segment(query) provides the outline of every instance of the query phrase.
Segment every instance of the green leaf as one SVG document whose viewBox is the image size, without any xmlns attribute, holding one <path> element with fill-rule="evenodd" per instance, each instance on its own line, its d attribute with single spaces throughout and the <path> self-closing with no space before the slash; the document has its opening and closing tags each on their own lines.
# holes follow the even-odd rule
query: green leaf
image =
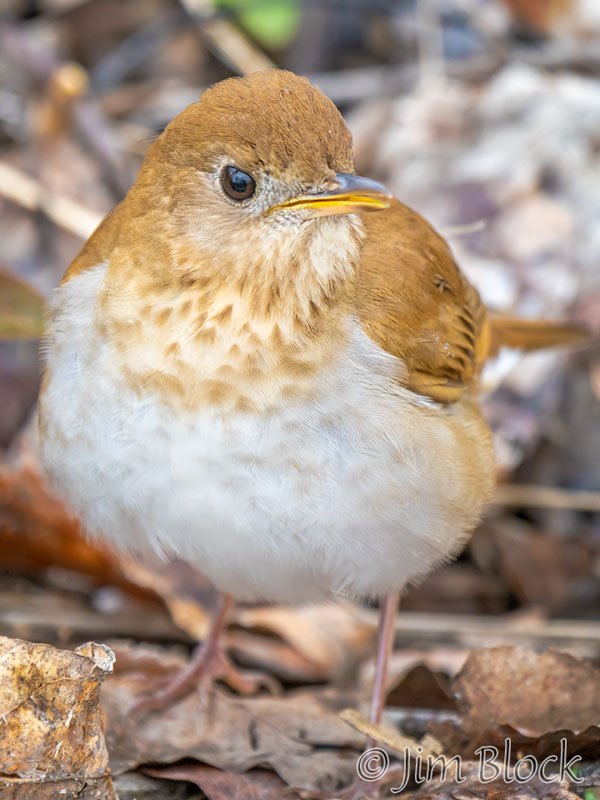
<svg viewBox="0 0 600 800">
<path fill-rule="evenodd" d="M 300 20 L 300 13 L 298 0 L 216 0 L 215 5 L 218 9 L 229 12 L 234 11 L 239 22 L 255 40 L 264 46 L 275 49 L 281 49 L 287 46 L 292 40 L 297 32 Z"/>
<path fill-rule="evenodd" d="M 44 299 L 35 289 L 12 274 L 0 269 L 0 340 L 36 339 L 42 335 L 44 327 Z"/>
</svg>

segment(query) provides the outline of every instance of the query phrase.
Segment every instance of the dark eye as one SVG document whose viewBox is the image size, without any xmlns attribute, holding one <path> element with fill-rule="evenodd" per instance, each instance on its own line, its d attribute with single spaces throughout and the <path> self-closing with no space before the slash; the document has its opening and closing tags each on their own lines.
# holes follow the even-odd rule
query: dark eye
<svg viewBox="0 0 600 800">
<path fill-rule="evenodd" d="M 232 199 L 238 201 L 242 201 L 251 197 L 255 192 L 256 184 L 253 178 L 248 174 L 240 170 L 233 166 L 228 166 L 224 168 L 221 177 L 221 182 L 224 192 Z"/>
</svg>

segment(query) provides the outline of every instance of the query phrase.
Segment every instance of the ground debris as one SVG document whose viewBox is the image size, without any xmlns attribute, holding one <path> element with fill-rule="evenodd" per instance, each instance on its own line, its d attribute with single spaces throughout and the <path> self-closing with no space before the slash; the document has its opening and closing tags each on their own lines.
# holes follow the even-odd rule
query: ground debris
<svg viewBox="0 0 600 800">
<path fill-rule="evenodd" d="M 231 773 L 238 773 L 269 766 L 290 786 L 332 790 L 350 782 L 364 738 L 340 720 L 338 712 L 344 707 L 358 702 L 354 694 L 336 692 L 330 689 L 299 690 L 278 698 L 262 695 L 251 698 L 232 696 L 217 688 L 205 704 L 199 693 L 192 692 L 166 709 L 137 719 L 130 716 L 129 709 L 142 694 L 157 688 L 157 683 L 164 679 L 155 663 L 154 675 L 150 674 L 147 662 L 141 670 L 130 651 L 130 672 L 122 668 L 103 686 L 102 701 L 106 716 L 107 740 L 113 771 L 119 773 L 146 764 L 171 764 L 182 759 L 193 759 Z M 138 662 L 141 666 L 146 648 L 139 647 Z M 156 662 L 156 649 L 147 655 Z"/>
<path fill-rule="evenodd" d="M 209 800 L 229 800 L 236 798 L 247 800 L 281 800 L 282 796 L 289 800 L 294 800 L 298 796 L 289 790 L 285 783 L 275 773 L 258 769 L 242 774 L 227 772 L 194 762 L 189 762 L 161 768 L 145 769 L 145 774 L 155 777 L 178 781 L 184 781 L 196 784 L 203 792 Z"/>
<path fill-rule="evenodd" d="M 112 787 L 103 730 L 100 703 L 100 685 L 112 669 L 114 657 L 111 650 L 104 645 L 89 643 L 72 652 L 58 650 L 46 644 L 35 644 L 0 637 L 0 762 L 3 774 L 0 780 L 0 793 L 2 797 L 24 800 L 52 797 L 78 798 L 88 800 L 113 800 L 116 796 Z"/>
<path fill-rule="evenodd" d="M 453 688 L 466 727 L 472 730 L 481 730 L 492 725 L 510 725 L 524 735 L 531 737 L 539 737 L 558 730 L 567 729 L 577 734 L 600 722 L 600 668 L 592 662 L 552 650 L 538 653 L 525 648 L 500 647 L 473 651 L 455 681 Z"/>
<path fill-rule="evenodd" d="M 473 651 L 451 684 L 459 717 L 437 721 L 434 717 L 428 730 L 442 742 L 445 750 L 467 759 L 477 757 L 477 749 L 483 747 L 496 747 L 509 763 L 525 755 L 541 759 L 561 753 L 591 762 L 600 759 L 600 668 L 589 659 L 581 659 L 550 649 L 540 653 L 524 647 L 501 646 Z"/>
</svg>

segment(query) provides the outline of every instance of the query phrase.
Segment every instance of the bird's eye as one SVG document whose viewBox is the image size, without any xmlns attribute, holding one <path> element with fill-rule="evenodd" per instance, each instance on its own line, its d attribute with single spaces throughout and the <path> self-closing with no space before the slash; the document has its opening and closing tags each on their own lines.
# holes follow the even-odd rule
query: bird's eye
<svg viewBox="0 0 600 800">
<path fill-rule="evenodd" d="M 233 166 L 226 166 L 221 175 L 221 184 L 224 191 L 231 199 L 238 201 L 242 201 L 252 197 L 256 189 L 256 184 L 253 178 L 248 174 Z"/>
</svg>

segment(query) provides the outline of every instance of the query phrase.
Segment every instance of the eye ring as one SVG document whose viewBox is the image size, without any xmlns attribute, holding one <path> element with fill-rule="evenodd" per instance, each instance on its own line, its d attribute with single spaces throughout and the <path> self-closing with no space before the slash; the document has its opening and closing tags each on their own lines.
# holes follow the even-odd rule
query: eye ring
<svg viewBox="0 0 600 800">
<path fill-rule="evenodd" d="M 253 196 L 256 190 L 256 183 L 252 176 L 234 166 L 230 165 L 224 168 L 221 173 L 221 186 L 226 195 L 231 199 L 240 202 L 248 199 Z"/>
</svg>

